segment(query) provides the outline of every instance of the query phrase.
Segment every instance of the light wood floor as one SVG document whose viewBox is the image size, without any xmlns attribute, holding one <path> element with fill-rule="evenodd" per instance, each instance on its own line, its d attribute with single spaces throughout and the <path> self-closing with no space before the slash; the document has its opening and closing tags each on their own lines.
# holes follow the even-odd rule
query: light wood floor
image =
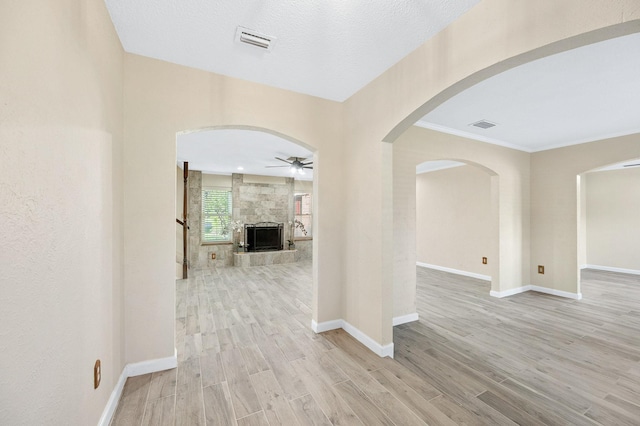
<svg viewBox="0 0 640 426">
<path fill-rule="evenodd" d="M 112 425 L 296 425 L 351 425 L 474 424 L 574 425 L 579 424 L 640 425 L 640 307 L 640 277 L 592 271 L 583 272 L 582 302 L 533 293 L 522 294 L 503 299 L 490 298 L 489 283 L 418 267 L 419 321 L 394 328 L 395 360 L 380 359 L 341 330 L 316 335 L 310 331 L 311 264 L 290 264 L 248 268 L 228 268 L 197 273 L 193 279 L 177 281 L 176 317 L 178 369 L 128 379 Z"/>
</svg>

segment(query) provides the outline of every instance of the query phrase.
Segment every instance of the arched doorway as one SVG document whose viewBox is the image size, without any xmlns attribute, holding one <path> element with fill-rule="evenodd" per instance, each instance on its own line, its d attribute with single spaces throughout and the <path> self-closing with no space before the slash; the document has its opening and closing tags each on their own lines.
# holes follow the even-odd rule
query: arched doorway
<svg viewBox="0 0 640 426">
<path fill-rule="evenodd" d="M 637 212 L 639 211 L 638 199 L 638 189 L 640 185 L 640 159 L 637 158 L 591 169 L 577 176 L 578 258 L 578 270 L 588 269 L 640 275 L 640 264 L 637 260 L 638 240 Z M 579 273 L 578 292 L 582 295 L 582 274 Z"/>
<path fill-rule="evenodd" d="M 318 167 L 318 151 L 306 144 L 271 130 L 245 126 L 224 126 L 181 132 L 176 136 L 178 170 L 176 182 L 176 212 L 178 216 L 182 210 L 182 198 L 179 190 L 182 183 L 180 166 L 185 161 L 189 162 L 190 178 L 187 190 L 189 197 L 189 264 L 195 275 L 203 278 L 202 283 L 225 275 L 220 268 L 250 267 L 254 265 L 283 265 L 297 262 L 303 268 L 291 274 L 297 278 L 287 281 L 303 293 L 300 297 L 304 302 L 307 319 L 297 317 L 308 329 L 317 312 L 317 244 L 322 235 L 317 230 L 317 176 L 310 167 Z M 253 324 L 261 314 L 251 314 L 249 307 L 257 304 L 252 300 L 240 299 L 238 306 L 233 305 L 233 290 L 223 290 L 218 301 L 203 308 L 204 312 L 194 326 L 194 312 L 190 313 L 177 292 L 178 321 L 176 332 L 178 340 L 183 327 L 192 334 L 200 326 L 211 328 L 212 324 L 226 324 L 221 328 L 232 333 L 235 340 L 242 339 L 249 331 L 238 322 L 238 315 Z M 283 251 L 257 253 L 244 253 L 245 225 L 263 222 L 279 223 L 282 227 L 280 237 Z M 296 241 L 299 229 L 295 226 L 298 214 L 306 214 L 305 238 Z M 205 204 L 212 202 L 209 198 L 223 201 L 224 212 L 205 212 Z M 295 194 L 305 194 L 308 205 L 304 212 L 295 210 Z M 303 170 L 293 169 L 287 162 L 291 158 L 297 158 L 307 166 Z M 301 251 L 290 249 L 288 240 L 301 246 Z M 215 316 L 214 305 L 227 314 Z M 247 272 L 257 282 L 266 278 Z M 270 304 L 263 296 L 259 296 L 263 305 Z M 176 248 L 182 240 L 176 237 Z M 208 333 L 217 332 L 217 327 Z"/>
</svg>

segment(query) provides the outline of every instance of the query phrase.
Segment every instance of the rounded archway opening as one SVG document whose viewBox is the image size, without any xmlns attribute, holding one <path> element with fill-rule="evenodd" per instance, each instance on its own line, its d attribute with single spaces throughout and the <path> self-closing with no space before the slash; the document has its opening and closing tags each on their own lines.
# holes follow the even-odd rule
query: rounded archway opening
<svg viewBox="0 0 640 426">
<path fill-rule="evenodd" d="M 296 249 L 296 260 L 312 260 L 313 216 L 313 180 L 314 154 L 311 148 L 293 139 L 269 131 L 243 128 L 218 128 L 182 133 L 177 136 L 177 167 L 187 163 L 192 176 L 190 188 L 190 231 L 189 266 L 194 269 L 237 265 L 239 259 L 246 263 L 250 257 L 237 257 L 234 253 L 291 249 Z M 269 223 L 280 224 L 281 228 L 278 232 L 279 241 L 273 241 L 266 245 L 254 240 L 254 229 L 250 226 L 258 223 Z M 282 256 L 264 259 L 268 264 L 283 261 Z M 258 264 L 265 264 L 260 260 L 250 258 Z M 199 189 L 201 196 L 195 196 Z"/>
<path fill-rule="evenodd" d="M 424 162 L 416 166 L 416 264 L 423 267 L 481 280 L 490 285 L 492 278 L 498 271 L 492 267 L 499 262 L 495 255 L 498 251 L 498 208 L 492 203 L 498 198 L 493 195 L 492 174 L 483 167 L 458 161 L 441 160 Z"/>
<path fill-rule="evenodd" d="M 279 316 L 295 317 L 301 327 L 308 328 L 317 309 L 318 280 L 316 271 L 318 230 L 317 223 L 317 184 L 318 152 L 313 147 L 295 139 L 271 130 L 244 126 L 225 126 L 183 132 L 176 134 L 176 218 L 182 220 L 184 192 L 187 194 L 187 257 L 189 280 L 178 281 L 176 301 L 176 344 L 179 354 L 222 344 L 220 332 L 237 344 L 270 334 L 266 324 L 276 323 Z M 184 226 L 176 225 L 176 270 L 180 274 Z M 189 170 L 187 184 L 184 188 L 185 164 Z M 300 312 L 288 312 L 296 308 Z"/>
<path fill-rule="evenodd" d="M 582 283 L 585 272 L 596 271 L 603 271 L 634 275 L 640 275 L 640 262 L 636 254 L 640 249 L 640 220 L 637 213 L 640 212 L 640 157 L 593 168 L 577 176 L 577 201 L 578 235 L 577 242 L 579 278 L 578 283 L 578 293 L 588 298 L 590 294 L 588 290 L 584 293 Z"/>
<path fill-rule="evenodd" d="M 398 314 L 407 316 L 410 308 L 409 303 L 399 302 L 398 298 L 408 299 L 409 291 L 398 291 L 400 281 L 407 278 L 411 260 L 406 248 L 398 249 L 398 245 L 406 245 L 411 233 L 402 223 L 406 218 L 406 214 L 395 206 L 404 195 L 397 196 L 398 191 L 406 191 L 406 181 L 397 186 L 395 179 L 406 172 L 396 170 L 405 162 L 417 157 L 421 159 L 434 159 L 464 157 L 474 162 L 487 164 L 500 174 L 500 180 L 495 175 L 496 197 L 501 197 L 495 208 L 502 216 L 496 215 L 499 233 L 496 259 L 503 264 L 495 275 L 503 282 L 493 283 L 491 294 L 497 297 L 510 296 L 531 288 L 531 232 L 530 217 L 533 213 L 530 206 L 531 152 L 563 146 L 550 135 L 548 141 L 535 147 L 522 147 L 510 140 L 508 124 L 514 124 L 511 128 L 515 132 L 532 126 L 511 123 L 508 119 L 492 121 L 493 115 L 486 116 L 489 107 L 469 116 L 468 111 L 485 104 L 477 100 L 504 99 L 492 92 L 487 96 L 480 95 L 473 99 L 460 97 L 461 101 L 451 105 L 448 117 L 455 125 L 445 120 L 441 124 L 434 116 L 432 124 L 420 121 L 453 98 L 497 76 L 505 76 L 522 65 L 527 66 L 539 60 L 545 60 L 569 52 L 571 57 L 579 54 L 578 48 L 598 49 L 597 43 L 609 40 L 613 43 L 628 41 L 637 42 L 637 37 L 622 37 L 638 32 L 630 25 L 620 24 L 601 29 L 593 32 L 533 49 L 469 74 L 461 80 L 444 84 L 432 93 L 425 93 L 425 102 L 406 114 L 404 119 L 396 123 L 381 141 L 393 143 L 393 163 L 394 189 L 391 197 L 394 201 L 394 221 L 393 244 L 400 253 L 396 254 L 393 267 L 394 279 L 394 325 Z M 513 119 L 514 108 L 509 107 L 513 92 L 507 90 L 502 110 L 507 118 Z M 533 97 L 541 95 L 529 82 L 540 79 L 526 79 L 522 87 L 526 87 Z M 575 141 L 587 142 L 577 132 L 568 136 Z M 503 146 L 520 152 L 512 155 L 503 151 Z M 497 137 L 493 130 L 504 128 L 503 137 Z M 404 145 L 400 157 L 396 148 L 398 143 Z M 547 70 L 557 68 L 545 68 L 546 75 L 553 75 Z M 424 100 L 414 98 L 415 105 Z M 440 140 L 447 140 L 450 146 Z M 568 85 L 555 85 L 564 88 Z"/>
<path fill-rule="evenodd" d="M 495 171 L 486 166 L 464 158 L 440 155 L 433 150 L 438 145 L 420 144 L 420 150 L 407 150 L 404 141 L 394 145 L 394 243 L 395 247 L 393 296 L 394 300 L 393 324 L 398 325 L 418 319 L 420 310 L 418 274 L 425 270 L 439 271 L 481 281 L 485 293 L 500 292 L 500 259 L 499 176 Z"/>
</svg>

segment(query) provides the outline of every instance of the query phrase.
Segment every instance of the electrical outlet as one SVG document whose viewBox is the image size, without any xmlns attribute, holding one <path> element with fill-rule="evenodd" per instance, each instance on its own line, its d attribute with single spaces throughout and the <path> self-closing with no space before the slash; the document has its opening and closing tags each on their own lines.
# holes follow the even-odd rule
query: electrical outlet
<svg viewBox="0 0 640 426">
<path fill-rule="evenodd" d="M 214 260 L 216 259 L 216 253 L 211 253 L 211 259 Z"/>
<path fill-rule="evenodd" d="M 482 260 L 482 264 L 486 264 L 488 263 L 487 261 L 487 257 L 483 257 Z"/>
<path fill-rule="evenodd" d="M 538 272 L 539 274 L 543 274 L 545 273 L 544 270 L 544 266 L 542 265 L 538 265 Z"/>
<path fill-rule="evenodd" d="M 96 389 L 99 387 L 101 380 L 101 362 L 98 358 L 95 363 L 94 368 L 94 389 Z"/>
</svg>

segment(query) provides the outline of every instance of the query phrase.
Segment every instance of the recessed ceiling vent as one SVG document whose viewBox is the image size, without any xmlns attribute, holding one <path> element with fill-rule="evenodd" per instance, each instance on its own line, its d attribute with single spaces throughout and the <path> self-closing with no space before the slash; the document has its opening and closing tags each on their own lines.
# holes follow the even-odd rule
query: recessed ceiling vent
<svg viewBox="0 0 640 426">
<path fill-rule="evenodd" d="M 470 124 L 470 126 L 472 126 L 484 129 L 488 129 L 497 125 L 496 123 L 493 123 L 486 120 L 480 120 L 480 121 L 473 123 Z"/>
<path fill-rule="evenodd" d="M 266 35 L 253 30 L 238 26 L 237 28 L 235 40 L 238 43 L 246 44 L 262 49 L 266 51 L 271 51 L 277 39 L 275 37 Z"/>
</svg>

